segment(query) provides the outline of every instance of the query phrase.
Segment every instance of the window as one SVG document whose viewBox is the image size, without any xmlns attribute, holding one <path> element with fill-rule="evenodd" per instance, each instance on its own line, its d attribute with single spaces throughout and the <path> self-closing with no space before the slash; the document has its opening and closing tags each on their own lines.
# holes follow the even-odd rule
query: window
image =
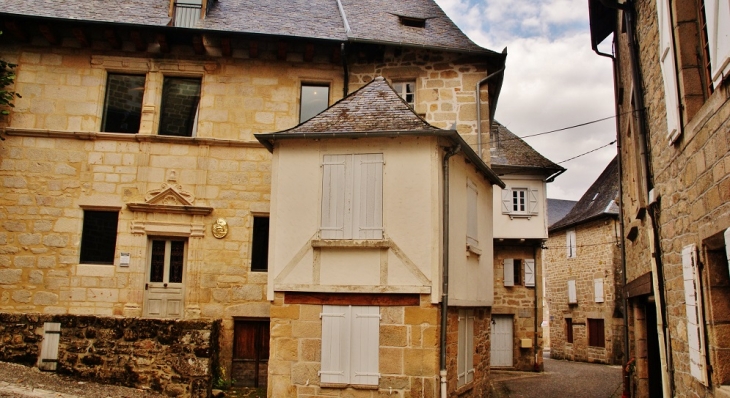
<svg viewBox="0 0 730 398">
<path fill-rule="evenodd" d="M 700 279 L 699 280 L 696 248 L 693 244 L 684 247 L 682 251 L 682 260 L 686 315 L 687 319 L 687 339 L 689 351 L 690 369 L 691 375 L 704 384 L 707 385 L 707 373 L 705 369 L 706 359 L 704 339 L 704 321 Z"/>
<path fill-rule="evenodd" d="M 594 298 L 596 303 L 600 303 L 604 302 L 604 282 L 602 278 L 596 278 L 598 279 L 594 279 Z"/>
<path fill-rule="evenodd" d="M 398 16 L 400 21 L 401 25 L 410 27 L 421 28 L 425 28 L 426 20 L 427 19 L 412 17 L 402 16 Z"/>
<path fill-rule="evenodd" d="M 201 78 L 165 77 L 163 83 L 159 135 L 191 137 L 195 135 L 198 113 L 198 108 L 200 96 L 201 82 Z"/>
<path fill-rule="evenodd" d="M 268 272 L 268 259 L 269 237 L 269 216 L 254 216 L 253 221 L 251 261 L 251 271 L 258 272 Z"/>
<path fill-rule="evenodd" d="M 322 323 L 321 369 L 319 373 L 322 384 L 378 385 L 380 376 L 379 369 L 379 331 L 380 315 L 378 306 L 357 306 L 323 305 L 321 317 Z"/>
<path fill-rule="evenodd" d="M 174 1 L 174 15 L 173 19 L 175 27 L 185 27 L 189 28 L 194 27 L 201 17 L 202 4 L 202 0 L 185 0 L 181 2 Z M 213 0 L 209 0 L 211 3 Z"/>
<path fill-rule="evenodd" d="M 680 131 L 680 116 L 677 84 L 676 69 L 672 31 L 672 26 L 670 0 L 657 0 L 657 12 L 659 28 L 659 57 L 664 83 L 667 126 L 667 136 L 671 142 L 674 142 L 678 136 Z"/>
<path fill-rule="evenodd" d="M 300 123 L 304 122 L 315 116 L 329 107 L 329 85 L 307 85 L 303 84 L 301 87 L 300 108 Z"/>
<path fill-rule="evenodd" d="M 145 76 L 141 75 L 135 75 L 119 74 L 109 73 L 107 79 L 107 81 L 101 131 L 106 132 L 129 133 L 138 133 L 140 125 L 142 110 L 142 103 L 145 86 Z"/>
<path fill-rule="evenodd" d="M 84 210 L 83 226 L 81 242 L 80 257 L 80 263 L 85 264 L 113 264 L 115 256 L 115 248 L 117 235 L 118 219 L 118 211 Z"/>
<path fill-rule="evenodd" d="M 509 188 L 502 190 L 502 213 L 510 215 L 511 218 L 518 217 L 530 217 L 538 214 L 538 190 L 525 188 Z"/>
<path fill-rule="evenodd" d="M 565 318 L 566 334 L 566 342 L 572 344 L 574 340 L 573 339 L 573 329 L 572 318 Z"/>
<path fill-rule="evenodd" d="M 461 386 L 473 381 L 474 377 L 474 365 L 473 361 L 475 352 L 474 347 L 474 310 L 459 310 L 458 322 L 458 343 L 457 366 L 457 374 L 458 380 L 457 385 Z"/>
<path fill-rule="evenodd" d="M 709 48 L 711 69 L 711 77 L 715 88 L 719 87 L 722 81 L 730 75 L 730 34 L 727 33 L 730 26 L 730 5 L 727 1 L 717 0 L 705 0 L 705 10 L 707 25 L 708 44 Z"/>
<path fill-rule="evenodd" d="M 322 239 L 382 239 L 383 235 L 382 213 L 383 209 L 383 154 L 349 154 L 345 155 L 325 155 L 323 160 L 323 189 L 321 223 L 320 235 Z"/>
<path fill-rule="evenodd" d="M 476 184 L 467 178 L 467 245 L 478 246 L 478 215 L 477 211 L 478 195 Z"/>
<path fill-rule="evenodd" d="M 149 282 L 154 283 L 183 283 L 183 274 L 185 259 L 185 241 L 181 240 L 171 240 L 153 239 L 152 244 L 150 262 L 150 269 Z"/>
<path fill-rule="evenodd" d="M 605 338 L 604 319 L 587 319 L 588 333 L 588 345 L 594 347 L 598 347 L 605 348 Z"/>
<path fill-rule="evenodd" d="M 399 82 L 393 83 L 393 88 L 398 94 L 411 108 L 415 108 L 415 89 L 416 85 L 414 80 L 409 82 Z"/>
<path fill-rule="evenodd" d="M 707 356 L 711 362 L 713 379 L 724 385 L 730 384 L 730 370 L 725 364 L 724 352 L 727 352 L 728 340 L 724 337 L 724 333 L 730 320 L 730 314 L 724 304 L 730 302 L 730 272 L 728 271 L 730 255 L 730 228 L 729 228 L 708 238 L 703 242 L 705 258 L 705 266 L 700 268 L 703 274 L 701 279 L 706 284 L 702 294 L 708 303 L 723 303 L 723 305 L 712 304 L 705 306 L 705 315 L 709 317 L 705 323 L 708 329 L 707 336 Z"/>
<path fill-rule="evenodd" d="M 576 284 L 576 280 L 568 280 L 568 303 L 571 304 L 577 304 Z"/>
<path fill-rule="evenodd" d="M 575 230 L 567 230 L 566 233 L 566 238 L 567 258 L 575 258 L 577 255 L 576 234 Z"/>
</svg>

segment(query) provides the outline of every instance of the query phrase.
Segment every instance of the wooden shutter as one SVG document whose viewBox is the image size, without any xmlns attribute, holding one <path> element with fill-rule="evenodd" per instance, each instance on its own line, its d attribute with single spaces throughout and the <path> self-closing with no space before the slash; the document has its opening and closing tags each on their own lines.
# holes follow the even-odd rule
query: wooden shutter
<svg viewBox="0 0 730 398">
<path fill-rule="evenodd" d="M 474 246 L 478 245 L 478 214 L 477 209 L 478 197 L 478 193 L 476 185 L 473 181 L 467 179 L 467 244 L 474 245 Z"/>
<path fill-rule="evenodd" d="M 659 30 L 659 58 L 664 82 L 667 128 L 667 135 L 670 141 L 674 142 L 678 135 L 680 130 L 680 119 L 675 58 L 673 37 L 672 32 L 672 20 L 669 0 L 657 0 L 657 11 Z"/>
<path fill-rule="evenodd" d="M 350 342 L 350 330 L 351 308 L 346 306 L 323 305 L 323 311 L 321 315 L 322 325 L 321 367 L 320 374 L 322 383 L 348 383 L 350 371 L 350 354 L 349 350 Z"/>
<path fill-rule="evenodd" d="M 465 350 L 466 383 L 472 382 L 474 378 L 474 362 L 473 364 L 474 356 L 474 319 L 473 310 L 466 310 L 466 326 L 465 335 L 466 339 L 465 344 Z"/>
<path fill-rule="evenodd" d="M 534 189 L 530 190 L 529 191 L 529 212 L 534 215 L 538 214 L 538 208 L 539 210 L 538 201 L 538 190 Z"/>
<path fill-rule="evenodd" d="M 729 228 L 725 230 L 724 235 L 725 247 L 726 253 L 726 257 L 728 260 L 728 269 L 730 273 L 730 228 Z"/>
<path fill-rule="evenodd" d="M 599 279 L 594 279 L 594 293 L 595 301 L 596 303 L 600 303 L 604 302 L 604 282 L 602 278 L 597 278 Z"/>
<path fill-rule="evenodd" d="M 352 239 L 382 239 L 383 233 L 383 154 L 359 154 L 353 156 L 353 205 L 352 224 L 353 228 Z"/>
<path fill-rule="evenodd" d="M 707 375 L 705 369 L 705 365 L 706 361 L 704 349 L 704 330 L 701 297 L 701 292 L 698 275 L 696 251 L 695 245 L 693 244 L 684 247 L 682 251 L 682 259 L 685 301 L 687 321 L 687 336 L 689 352 L 690 368 L 691 375 L 707 386 Z"/>
<path fill-rule="evenodd" d="M 321 239 L 345 239 L 345 214 L 349 212 L 347 208 L 346 199 L 350 196 L 347 191 L 350 189 L 346 181 L 347 172 L 352 161 L 350 155 L 325 155 L 323 165 L 322 213 L 321 218 Z"/>
<path fill-rule="evenodd" d="M 514 259 L 504 259 L 503 263 L 504 265 L 504 286 L 514 286 Z"/>
<path fill-rule="evenodd" d="M 576 285 L 576 281 L 574 280 L 568 280 L 568 302 L 569 304 L 573 304 L 577 303 Z"/>
<path fill-rule="evenodd" d="M 44 325 L 44 335 L 43 337 L 41 351 L 38 364 L 39 370 L 54 371 L 57 369 L 59 345 L 61 330 L 61 324 L 54 322 L 46 322 Z"/>
<path fill-rule="evenodd" d="M 351 372 L 350 384 L 363 385 L 378 385 L 380 376 L 379 369 L 379 330 L 380 314 L 378 306 L 353 306 L 352 309 Z"/>
<path fill-rule="evenodd" d="M 568 230 L 566 233 L 566 254 L 568 258 L 575 258 L 577 253 L 576 252 L 577 247 L 576 242 L 576 235 L 575 230 Z"/>
<path fill-rule="evenodd" d="M 474 380 L 474 365 L 473 361 L 474 351 L 474 317 L 473 310 L 459 310 L 458 324 L 457 359 L 457 385 L 461 386 Z"/>
<path fill-rule="evenodd" d="M 724 78 L 730 74 L 730 2 L 727 0 L 705 0 L 705 9 L 707 26 L 708 44 L 710 55 L 711 75 L 715 89 L 719 88 L 720 84 Z"/>
<path fill-rule="evenodd" d="M 512 213 L 513 208 L 512 207 L 512 193 L 511 189 L 506 188 L 501 191 L 502 193 L 502 214 L 508 214 Z"/>
<path fill-rule="evenodd" d="M 463 358 L 466 349 L 465 344 L 466 344 L 465 339 L 464 332 L 466 328 L 466 318 L 463 310 L 459 311 L 458 324 L 457 354 L 457 385 L 460 386 L 466 384 L 466 364 Z"/>
<path fill-rule="evenodd" d="M 525 286 L 530 287 L 535 287 L 535 259 L 524 259 L 525 268 Z"/>
</svg>

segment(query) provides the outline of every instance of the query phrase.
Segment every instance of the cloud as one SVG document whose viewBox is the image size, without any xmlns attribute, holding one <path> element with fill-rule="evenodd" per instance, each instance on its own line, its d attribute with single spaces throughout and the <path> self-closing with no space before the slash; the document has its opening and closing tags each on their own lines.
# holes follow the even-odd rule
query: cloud
<svg viewBox="0 0 730 398">
<path fill-rule="evenodd" d="M 474 41 L 483 47 L 498 51 L 506 46 L 508 50 L 505 78 L 495 117 L 518 136 L 540 133 L 614 115 L 612 65 L 610 59 L 596 55 L 590 47 L 587 3 L 583 0 L 488 0 L 484 3 L 473 0 L 436 0 L 453 21 Z M 536 150 L 554 162 L 559 162 L 607 144 L 615 139 L 615 119 L 611 119 L 592 125 L 524 140 Z M 614 145 L 562 164 L 569 170 L 547 186 L 549 197 L 578 200 L 617 153 Z"/>
</svg>

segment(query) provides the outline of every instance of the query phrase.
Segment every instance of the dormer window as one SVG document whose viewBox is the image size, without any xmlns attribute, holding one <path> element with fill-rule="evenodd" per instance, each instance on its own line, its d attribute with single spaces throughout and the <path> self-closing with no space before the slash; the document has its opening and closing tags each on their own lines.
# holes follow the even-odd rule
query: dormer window
<svg viewBox="0 0 730 398">
<path fill-rule="evenodd" d="M 185 1 L 173 2 L 173 19 L 175 27 L 183 27 L 190 28 L 194 27 L 201 17 L 202 4 L 202 0 L 183 0 Z"/>
<path fill-rule="evenodd" d="M 426 20 L 427 19 L 421 18 L 402 16 L 398 16 L 400 21 L 401 25 L 410 27 L 421 28 L 425 28 Z"/>
</svg>

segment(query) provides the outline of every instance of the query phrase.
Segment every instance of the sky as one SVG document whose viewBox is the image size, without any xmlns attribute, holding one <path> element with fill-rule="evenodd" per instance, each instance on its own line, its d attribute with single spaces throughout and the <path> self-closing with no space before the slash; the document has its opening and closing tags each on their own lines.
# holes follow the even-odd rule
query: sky
<svg viewBox="0 0 730 398">
<path fill-rule="evenodd" d="M 500 53 L 507 46 L 506 68 L 503 85 L 494 118 L 518 136 L 536 134 L 614 116 L 612 64 L 609 58 L 598 56 L 591 48 L 588 17 L 587 0 L 435 0 L 464 33 L 480 46 Z M 615 144 L 570 161 L 560 162 L 608 144 L 615 140 L 615 118 L 586 126 L 523 140 L 544 156 L 566 168 L 566 172 L 548 185 L 548 198 L 578 200 L 596 179 L 616 154 Z"/>
</svg>

